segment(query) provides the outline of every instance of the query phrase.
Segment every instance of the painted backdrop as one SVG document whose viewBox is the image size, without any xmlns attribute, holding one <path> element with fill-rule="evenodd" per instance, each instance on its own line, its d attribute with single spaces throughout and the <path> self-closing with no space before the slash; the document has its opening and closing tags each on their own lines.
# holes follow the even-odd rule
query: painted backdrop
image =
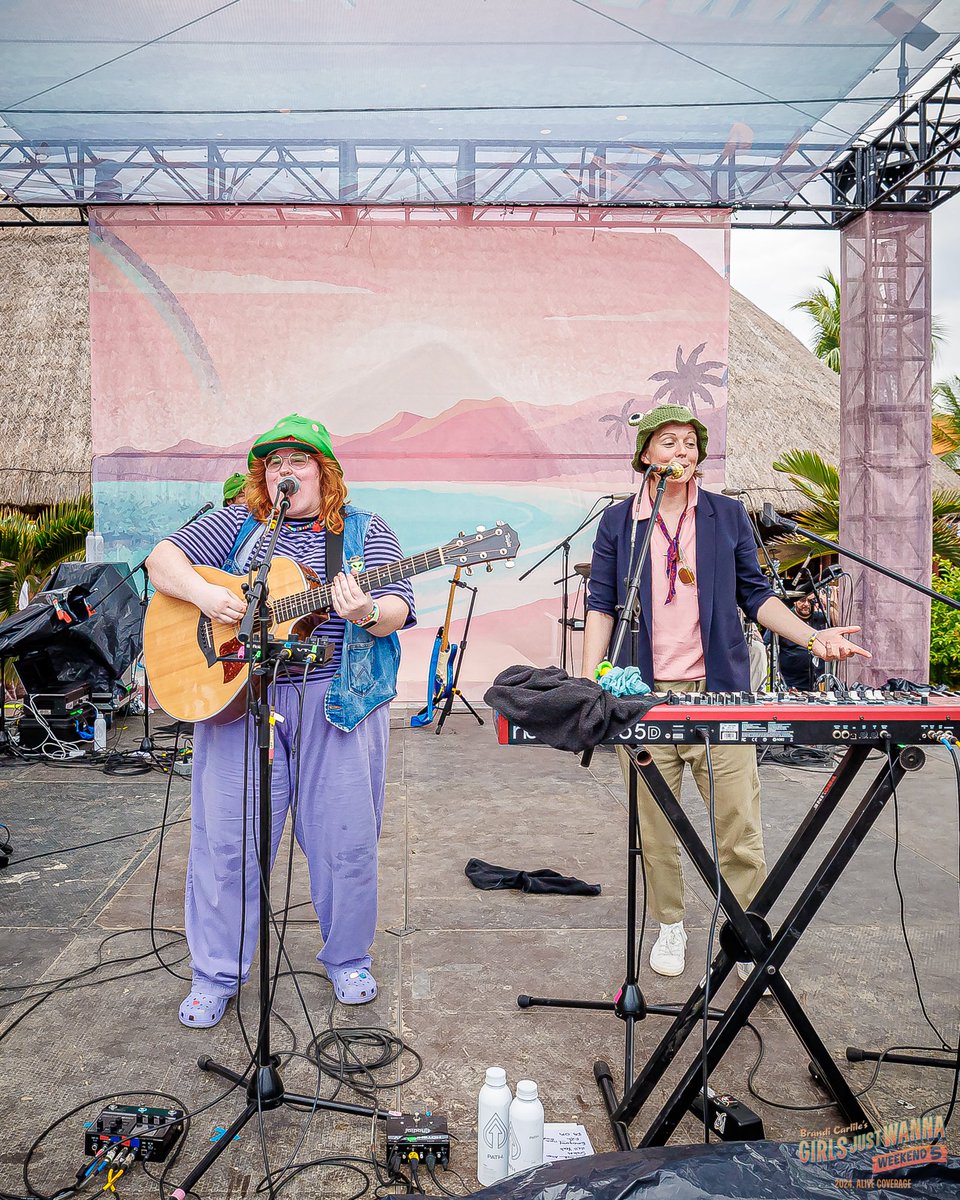
<svg viewBox="0 0 960 1200">
<path fill-rule="evenodd" d="M 690 404 L 711 430 L 706 485 L 723 484 L 728 335 L 728 226 L 719 217 L 589 210 L 193 210 L 100 209 L 91 217 L 90 273 L 95 511 L 109 556 L 135 563 L 207 500 L 219 500 L 222 480 L 245 465 L 245 449 L 259 432 L 294 410 L 328 425 L 355 503 L 380 511 L 396 529 L 408 554 L 501 519 L 517 528 L 523 548 L 515 569 L 473 575 L 479 592 L 460 684 L 473 699 L 502 667 L 515 662 L 557 663 L 560 652 L 560 552 L 520 583 L 519 575 L 615 496 L 632 490 L 630 415 L 666 401 Z M 403 635 L 402 698 L 422 696 L 431 648 L 449 590 L 449 573 L 437 571 L 416 581 L 420 628 Z M 574 564 L 589 561 L 594 522 L 571 542 L 570 608 L 583 615 Z M 459 640 L 468 594 L 458 591 L 452 637 Z M 579 663 L 579 635 L 572 635 L 572 663 Z"/>
</svg>

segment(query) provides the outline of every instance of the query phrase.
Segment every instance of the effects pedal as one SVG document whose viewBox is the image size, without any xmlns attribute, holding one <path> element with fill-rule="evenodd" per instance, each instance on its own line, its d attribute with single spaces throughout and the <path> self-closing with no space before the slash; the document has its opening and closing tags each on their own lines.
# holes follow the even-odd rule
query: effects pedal
<svg viewBox="0 0 960 1200">
<path fill-rule="evenodd" d="M 707 1092 L 708 1101 L 707 1122 L 710 1129 L 723 1141 L 738 1141 L 761 1140 L 765 1137 L 762 1119 L 745 1104 L 729 1094 L 718 1094 L 708 1087 Z M 698 1093 L 691 1102 L 690 1110 L 702 1123 L 703 1119 L 703 1093 Z"/>
<path fill-rule="evenodd" d="M 114 1104 L 104 1108 L 95 1120 L 84 1124 L 85 1151 L 87 1155 L 95 1155 L 108 1143 L 115 1143 L 133 1150 L 139 1161 L 163 1161 L 179 1139 L 183 1132 L 184 1112 L 180 1110 Z"/>
<path fill-rule="evenodd" d="M 431 1154 L 435 1157 L 437 1164 L 445 1169 L 449 1163 L 450 1139 L 446 1117 L 425 1110 L 418 1112 L 387 1115 L 386 1123 L 387 1161 L 396 1155 L 403 1164 L 413 1160 L 422 1162 Z"/>
</svg>

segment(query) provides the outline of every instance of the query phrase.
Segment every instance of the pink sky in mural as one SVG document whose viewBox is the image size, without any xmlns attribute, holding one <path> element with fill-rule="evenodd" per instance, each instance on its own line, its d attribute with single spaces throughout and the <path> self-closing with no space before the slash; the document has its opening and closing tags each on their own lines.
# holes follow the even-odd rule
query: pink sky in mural
<svg viewBox="0 0 960 1200">
<path fill-rule="evenodd" d="M 482 225 L 342 226 L 292 225 L 253 229 L 161 224 L 121 225 L 115 232 L 172 293 L 213 363 L 221 388 L 205 380 L 153 292 L 94 244 L 91 254 L 91 305 L 94 312 L 94 453 L 103 456 L 123 445 L 154 451 L 170 447 L 181 435 L 210 446 L 229 446 L 280 412 L 299 411 L 325 420 L 336 437 L 366 434 L 402 410 L 432 419 L 466 399 L 565 407 L 611 391 L 652 396 L 651 373 L 673 366 L 674 350 L 707 341 L 704 357 L 726 362 L 727 280 L 683 241 L 684 232 L 486 227 Z"/>
</svg>

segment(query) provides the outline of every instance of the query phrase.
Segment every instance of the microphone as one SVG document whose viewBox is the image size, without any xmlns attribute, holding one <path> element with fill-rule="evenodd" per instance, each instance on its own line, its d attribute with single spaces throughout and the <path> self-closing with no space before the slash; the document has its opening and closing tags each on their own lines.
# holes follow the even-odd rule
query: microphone
<svg viewBox="0 0 960 1200">
<path fill-rule="evenodd" d="M 277 491 L 278 495 L 291 496 L 296 494 L 300 489 L 300 482 L 295 476 L 286 476 L 281 479 L 277 486 Z"/>
<path fill-rule="evenodd" d="M 673 462 L 666 464 L 648 464 L 646 467 L 647 475 L 652 474 L 674 479 L 680 479 L 684 472 L 684 468 L 678 463 Z"/>
<path fill-rule="evenodd" d="M 748 494 L 746 489 L 724 488 L 721 494 L 732 497 L 739 497 Z"/>
<path fill-rule="evenodd" d="M 205 504 L 187 520 L 181 528 L 184 528 L 215 507 L 214 501 L 210 501 Z"/>
</svg>

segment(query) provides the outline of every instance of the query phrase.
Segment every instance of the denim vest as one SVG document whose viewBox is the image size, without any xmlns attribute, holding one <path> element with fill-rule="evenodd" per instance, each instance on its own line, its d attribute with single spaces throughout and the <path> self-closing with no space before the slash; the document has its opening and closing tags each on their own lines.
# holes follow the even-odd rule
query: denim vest
<svg viewBox="0 0 960 1200">
<path fill-rule="evenodd" d="M 351 732 L 371 711 L 395 697 L 400 654 L 399 641 L 396 633 L 378 638 L 346 620 L 340 665 L 328 688 L 324 701 L 324 714 L 329 723 L 346 732 Z M 343 551 L 345 560 L 356 558 L 362 561 L 365 538 L 373 513 L 347 505 L 345 521 Z M 251 514 L 240 530 L 223 569 L 239 574 L 245 569 L 237 563 L 238 556 L 248 558 L 252 545 L 248 537 L 259 524 Z"/>
<path fill-rule="evenodd" d="M 400 654 L 399 639 L 396 633 L 383 637 L 376 637 L 347 620 L 345 627 L 341 664 L 327 691 L 324 702 L 324 713 L 329 723 L 346 732 L 352 731 L 371 711 L 395 698 Z M 362 557 L 365 538 L 373 513 L 348 506 L 346 512 L 343 547 L 345 560 Z"/>
</svg>

